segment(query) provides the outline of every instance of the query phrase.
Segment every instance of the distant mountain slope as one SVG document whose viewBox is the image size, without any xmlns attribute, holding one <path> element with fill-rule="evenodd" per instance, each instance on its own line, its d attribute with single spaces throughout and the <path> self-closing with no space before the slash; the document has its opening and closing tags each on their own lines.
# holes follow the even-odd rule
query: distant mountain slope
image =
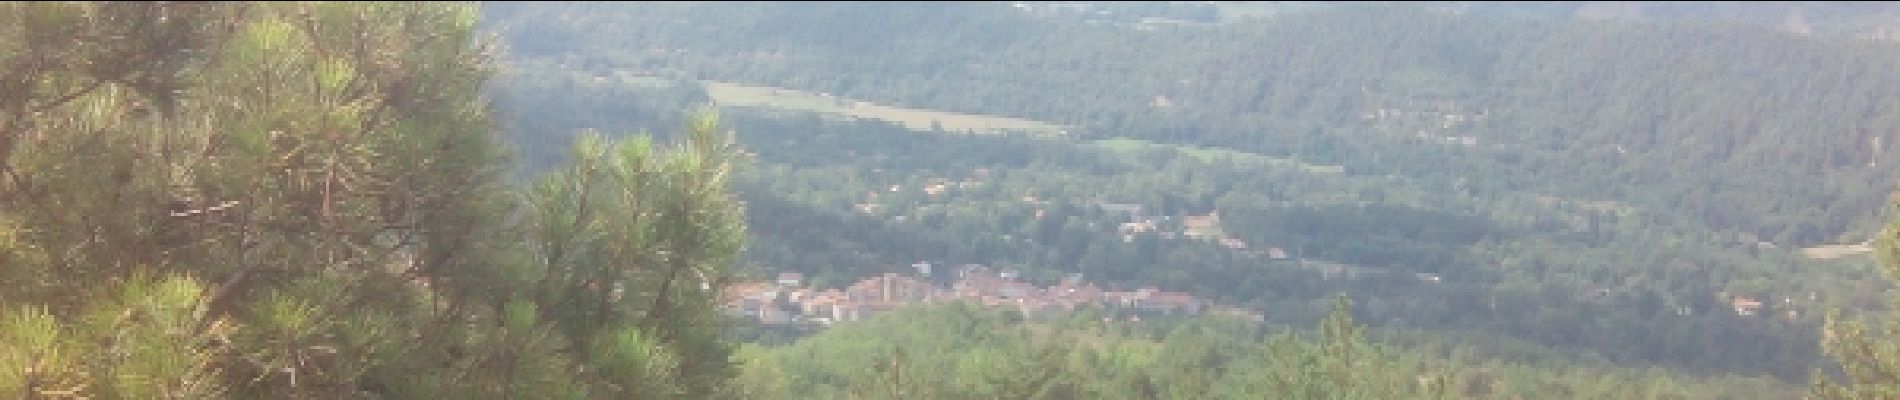
<svg viewBox="0 0 1900 400">
<path fill-rule="evenodd" d="M 516 61 L 549 77 L 498 86 L 519 142 L 528 145 L 585 125 L 622 130 L 664 118 L 665 105 L 717 100 L 689 82 L 716 81 L 759 87 L 750 95 L 806 93 L 777 107 L 745 107 L 729 120 L 761 163 L 746 184 L 756 243 L 749 258 L 763 268 L 845 279 L 923 261 L 1018 265 L 1027 274 L 1083 273 L 1106 282 L 1160 285 L 1283 311 L 1336 289 L 1364 294 L 1380 327 L 1446 329 L 1501 335 L 1635 365 L 1662 364 L 1697 372 L 1769 373 L 1794 382 L 1809 373 L 1822 310 L 1876 305 L 1886 284 L 1853 260 L 1803 261 L 1795 246 L 1862 241 L 1892 186 L 1900 82 L 1894 44 L 1791 34 L 1765 26 L 1645 23 L 1470 12 L 1404 5 L 1297 5 L 1264 10 L 1262 20 L 1217 25 L 1055 15 L 1009 3 L 693 3 L 641 4 L 559 3 L 537 7 L 493 6 L 490 24 L 505 33 Z M 1272 267 L 1210 245 L 1120 235 L 1125 219 L 1096 209 L 1103 203 L 1138 203 L 1158 217 L 1221 214 L 1223 231 L 1258 247 L 1283 247 L 1310 266 L 1345 265 L 1399 271 L 1386 279 L 1336 280 L 1296 268 Z M 852 109 L 856 103 L 1026 118 L 1056 123 L 1071 132 L 1049 142 L 951 134 L 798 109 Z M 997 173 L 982 190 L 929 193 L 931 185 L 959 181 L 979 168 Z M 1330 168 L 1322 175 L 1254 163 L 1205 162 L 1216 153 Z M 538 118 L 556 109 L 587 111 L 578 118 Z M 726 93 L 722 106 L 760 101 Z"/>
<path fill-rule="evenodd" d="M 567 57 L 582 66 L 639 68 L 653 72 L 813 90 L 893 104 L 1043 119 L 1091 128 L 1084 132 L 1324 159 L 1353 168 L 1451 181 L 1470 180 L 1474 196 L 1490 190 L 1532 190 L 1573 197 L 1628 201 L 1640 207 L 1672 210 L 1713 232 L 1734 232 L 1787 246 L 1856 241 L 1872 231 L 1869 217 L 1879 212 L 1899 161 L 1889 149 L 1900 136 L 1900 47 L 1887 43 L 1802 37 L 1763 27 L 1650 24 L 1461 16 L 1405 5 L 1358 5 L 1314 8 L 1295 17 L 1218 28 L 1180 27 L 1150 31 L 1042 18 L 1002 3 L 709 3 L 625 5 L 581 3 L 528 9 L 503 5 L 490 8 L 500 27 L 533 22 L 536 28 L 507 31 L 520 54 Z M 1466 137 L 1476 146 L 1448 160 L 1416 144 L 1421 139 Z M 1695 14 L 1693 4 L 1642 7 L 1659 15 Z M 1875 6 L 1840 5 L 1811 12 Z"/>
<path fill-rule="evenodd" d="M 1534 15 L 1596 20 L 1612 20 L 1646 22 L 1681 22 L 1726 23 L 1768 26 L 1794 33 L 1887 40 L 1900 39 L 1900 5 L 1890 2 L 1844 1 L 1567 1 L 1563 2 L 1436 2 L 1450 10 L 1489 15 Z"/>
</svg>

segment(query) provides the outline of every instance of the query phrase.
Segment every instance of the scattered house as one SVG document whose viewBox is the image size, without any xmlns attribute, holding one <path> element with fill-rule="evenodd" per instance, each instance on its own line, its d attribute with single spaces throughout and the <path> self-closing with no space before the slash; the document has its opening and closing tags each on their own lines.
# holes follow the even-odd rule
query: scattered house
<svg viewBox="0 0 1900 400">
<path fill-rule="evenodd" d="M 724 297 L 728 315 L 751 318 L 764 319 L 771 315 L 778 307 L 777 301 L 778 295 L 777 289 L 768 283 L 755 283 L 753 284 L 739 284 L 728 287 Z"/>
<path fill-rule="evenodd" d="M 777 282 L 780 288 L 791 288 L 800 286 L 802 282 L 802 274 L 797 272 L 783 272 L 778 275 Z"/>
<path fill-rule="evenodd" d="M 957 271 L 957 277 L 961 279 L 976 275 L 982 274 L 987 272 L 987 267 L 980 264 L 962 264 Z"/>
<path fill-rule="evenodd" d="M 1219 241 L 1223 247 L 1234 250 L 1241 250 L 1247 248 L 1247 244 L 1243 240 L 1235 238 L 1224 238 Z"/>
<path fill-rule="evenodd" d="M 1283 248 L 1277 247 L 1271 247 L 1267 249 L 1267 254 L 1269 258 L 1277 260 L 1281 260 L 1288 259 L 1289 255 Z"/>
<path fill-rule="evenodd" d="M 917 279 L 892 273 L 887 273 L 879 277 L 862 280 L 852 285 L 845 290 L 848 299 L 867 304 L 901 303 L 906 302 L 920 302 L 926 300 L 931 292 L 930 284 Z"/>
<path fill-rule="evenodd" d="M 720 294 L 727 315 L 755 320 L 767 324 L 802 324 L 829 325 L 837 322 L 854 321 L 910 304 L 944 301 L 966 301 L 992 307 L 1012 307 L 1029 316 L 1038 317 L 1073 311 L 1086 306 L 1097 306 L 1139 314 L 1200 315 L 1210 304 L 1187 293 L 1162 291 L 1152 286 L 1129 292 L 1110 292 L 1083 280 L 1080 274 L 1067 275 L 1057 284 L 1042 289 L 1018 279 L 1018 272 L 1008 269 L 994 270 L 979 264 L 964 264 L 956 270 L 958 279 L 946 289 L 915 277 L 889 273 L 861 280 L 843 289 L 816 290 L 797 286 L 805 283 L 800 273 L 782 272 L 776 281 L 733 284 Z M 1235 308 L 1220 311 L 1261 321 L 1263 316 Z M 930 263 L 919 262 L 911 266 L 922 275 L 929 275 Z"/>
<path fill-rule="evenodd" d="M 1132 222 L 1122 223 L 1118 229 L 1118 233 L 1122 235 L 1130 235 L 1154 231 L 1156 228 L 1155 224 L 1151 221 Z"/>
<path fill-rule="evenodd" d="M 1757 314 L 1762 307 L 1762 303 L 1754 299 L 1745 297 L 1736 297 L 1731 303 L 1737 315 L 1744 316 L 1752 316 Z"/>
<path fill-rule="evenodd" d="M 1150 105 L 1155 108 L 1169 108 L 1173 106 L 1173 101 L 1164 95 L 1156 95 Z"/>
<path fill-rule="evenodd" d="M 1426 282 L 1432 282 L 1434 283 L 1441 282 L 1441 277 L 1436 274 L 1428 273 L 1416 273 L 1415 276 L 1418 280 Z M 1601 294 L 1607 294 L 1607 290 L 1606 290 Z"/>
<path fill-rule="evenodd" d="M 1182 313 L 1186 315 L 1198 315 L 1202 306 L 1201 301 L 1186 293 L 1174 292 L 1154 292 L 1142 304 L 1142 309 L 1170 315 L 1177 313 Z"/>
<path fill-rule="evenodd" d="M 1198 238 L 1211 236 L 1218 230 L 1219 222 L 1218 212 L 1216 211 L 1204 216 L 1186 216 L 1182 218 L 1183 234 L 1191 238 Z"/>
</svg>

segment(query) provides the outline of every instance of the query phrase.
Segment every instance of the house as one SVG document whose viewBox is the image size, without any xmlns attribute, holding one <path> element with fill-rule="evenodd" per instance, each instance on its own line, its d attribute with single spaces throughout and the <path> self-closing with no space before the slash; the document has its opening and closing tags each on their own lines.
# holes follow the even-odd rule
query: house
<svg viewBox="0 0 1900 400">
<path fill-rule="evenodd" d="M 1204 216 L 1186 216 L 1182 218 L 1183 234 L 1191 238 L 1198 238 L 1212 235 L 1219 228 L 1219 217 L 1217 211 Z"/>
<path fill-rule="evenodd" d="M 1229 249 L 1236 250 L 1247 249 L 1247 244 L 1243 240 L 1235 238 L 1224 238 L 1220 240 L 1221 245 Z"/>
<path fill-rule="evenodd" d="M 1104 292 L 1101 299 L 1107 307 L 1122 308 L 1132 308 L 1136 306 L 1139 301 L 1135 292 Z"/>
<path fill-rule="evenodd" d="M 1141 309 L 1170 315 L 1178 313 L 1192 316 L 1200 314 L 1201 302 L 1187 293 L 1175 292 L 1154 292 L 1139 305 Z"/>
<path fill-rule="evenodd" d="M 762 283 L 736 284 L 727 287 L 721 294 L 723 307 L 728 315 L 739 317 L 758 317 L 764 308 L 770 307 L 776 298 L 777 293 L 771 284 Z"/>
<path fill-rule="evenodd" d="M 1289 258 L 1289 254 L 1283 249 L 1278 247 L 1272 247 L 1267 249 L 1267 254 L 1270 258 L 1278 260 L 1283 260 Z"/>
<path fill-rule="evenodd" d="M 783 272 L 778 275 L 777 283 L 780 288 L 791 288 L 800 286 L 802 279 L 802 274 L 797 272 Z"/>
<path fill-rule="evenodd" d="M 1731 303 L 1737 315 L 1744 316 L 1752 316 L 1757 314 L 1762 307 L 1762 303 L 1754 299 L 1745 297 L 1736 297 Z"/>
<path fill-rule="evenodd" d="M 925 301 L 931 292 L 930 284 L 917 279 L 892 273 L 887 273 L 881 276 L 865 279 L 853 284 L 845 290 L 848 299 L 870 303 L 894 303 Z"/>
<path fill-rule="evenodd" d="M 1155 230 L 1155 224 L 1151 221 L 1142 221 L 1140 222 L 1130 222 L 1122 223 L 1118 228 L 1118 233 L 1122 235 L 1130 235 L 1148 232 Z"/>
<path fill-rule="evenodd" d="M 992 269 L 979 264 L 965 264 L 956 269 L 958 279 L 946 289 L 917 276 L 888 273 L 860 280 L 843 289 L 816 290 L 797 286 L 804 283 L 800 273 L 782 272 L 778 280 L 732 284 L 720 293 L 721 311 L 730 316 L 750 319 L 765 324 L 811 324 L 828 326 L 837 322 L 855 321 L 910 304 L 955 300 L 966 301 L 990 307 L 1005 307 L 1021 311 L 1026 316 L 1052 316 L 1091 306 L 1100 306 L 1149 315 L 1199 315 L 1214 306 L 1187 293 L 1163 291 L 1151 285 L 1129 292 L 1109 292 L 1084 280 L 1080 274 L 1071 274 L 1050 287 L 1040 287 L 1017 279 L 1018 272 L 1012 269 Z M 912 265 L 920 274 L 929 274 L 930 263 L 921 261 Z M 1244 315 L 1246 311 L 1211 308 L 1216 312 Z M 1263 318 L 1257 314 L 1246 315 L 1257 321 Z"/>
</svg>

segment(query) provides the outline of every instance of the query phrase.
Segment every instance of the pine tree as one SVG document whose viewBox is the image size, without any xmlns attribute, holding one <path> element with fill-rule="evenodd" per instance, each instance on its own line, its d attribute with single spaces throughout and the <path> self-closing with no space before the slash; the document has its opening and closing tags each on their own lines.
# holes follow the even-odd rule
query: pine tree
<svg viewBox="0 0 1900 400">
<path fill-rule="evenodd" d="M 728 346 L 720 341 L 713 298 L 742 242 L 739 205 L 727 192 L 733 145 L 710 114 L 689 127 L 687 142 L 657 150 L 645 137 L 610 144 L 601 139 L 583 140 L 575 173 L 549 179 L 543 187 L 579 182 L 581 197 L 543 190 L 519 200 L 498 179 L 507 166 L 479 92 L 493 69 L 486 43 L 474 37 L 477 6 L 465 3 L 265 3 L 61 2 L 0 4 L 0 105 L 0 305 L 0 393 L 25 397 L 180 398 L 556 398 L 707 397 L 733 374 Z"/>
</svg>

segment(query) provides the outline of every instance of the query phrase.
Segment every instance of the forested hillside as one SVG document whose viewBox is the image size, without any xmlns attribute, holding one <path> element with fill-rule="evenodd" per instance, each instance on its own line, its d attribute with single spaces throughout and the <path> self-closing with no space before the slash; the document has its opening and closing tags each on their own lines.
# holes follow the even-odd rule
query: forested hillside
<svg viewBox="0 0 1900 400">
<path fill-rule="evenodd" d="M 1644 2 L 1608 1 L 1502 2 L 1455 2 L 1433 2 L 1447 11 L 1483 15 L 1529 15 L 1596 20 L 1767 26 L 1800 35 L 1887 40 L 1900 40 L 1900 8 L 1889 2 L 1845 1 L 1666 1 Z"/>
<path fill-rule="evenodd" d="M 1135 137 L 1173 143 L 1208 145 L 1281 156 L 1299 155 L 1367 173 L 1411 175 L 1447 184 L 1466 177 L 1475 196 L 1522 190 L 1590 200 L 1617 200 L 1672 213 L 1715 234 L 1745 236 L 1787 246 L 1863 241 L 1872 231 L 1871 219 L 1891 185 L 1892 174 L 1897 117 L 1890 108 L 1900 79 L 1886 73 L 1900 65 L 1891 43 L 1799 37 L 1764 27 L 1669 25 L 1450 15 L 1408 6 L 1344 6 L 1284 15 L 1262 23 L 1144 30 L 1039 17 L 1001 3 L 884 4 L 692 3 L 633 7 L 598 4 L 522 7 L 504 3 L 494 7 L 498 28 L 534 22 L 536 30 L 511 30 L 510 45 L 521 56 L 547 56 L 590 71 L 621 70 L 821 91 L 875 102 L 1040 119 L 1085 127 L 1083 135 Z M 1448 160 L 1432 139 L 1474 137 L 1475 141 Z"/>
<path fill-rule="evenodd" d="M 548 5 L 496 4 L 490 11 L 515 60 L 568 76 L 517 85 L 522 110 L 614 108 L 633 116 L 642 106 L 605 99 L 671 97 L 679 104 L 702 104 L 718 97 L 690 91 L 696 79 L 821 92 L 849 110 L 858 102 L 1043 120 L 1072 127 L 1058 136 L 949 135 L 865 119 L 809 115 L 807 106 L 725 108 L 762 164 L 742 191 L 754 210 L 755 244 L 746 259 L 759 271 L 802 271 L 834 285 L 923 261 L 1004 265 L 1049 281 L 1071 272 L 1122 285 L 1157 285 L 1261 309 L 1279 323 L 1302 325 L 1316 318 L 1333 290 L 1356 293 L 1381 327 L 1523 340 L 1576 356 L 1713 373 L 1770 373 L 1792 382 L 1804 379 L 1816 360 L 1815 333 L 1825 309 L 1878 309 L 1885 284 L 1863 258 L 1805 259 L 1799 247 L 1867 240 L 1892 186 L 1893 89 L 1900 55 L 1891 43 L 1793 35 L 1764 25 L 1603 22 L 1528 13 L 1453 13 L 1440 6 L 1370 5 L 1290 6 L 1247 23 L 1151 25 L 1037 3 Z M 1209 243 L 1117 233 L 1127 216 L 1104 211 L 1102 204 L 1136 204 L 1164 229 L 1182 218 L 1219 212 L 1223 237 L 1291 254 L 1282 262 Z M 933 195 L 918 190 L 962 180 L 983 186 Z M 1169 11 L 1134 7 L 1101 10 L 1112 13 Z M 1368 273 L 1339 281 L 1331 271 Z"/>
</svg>

